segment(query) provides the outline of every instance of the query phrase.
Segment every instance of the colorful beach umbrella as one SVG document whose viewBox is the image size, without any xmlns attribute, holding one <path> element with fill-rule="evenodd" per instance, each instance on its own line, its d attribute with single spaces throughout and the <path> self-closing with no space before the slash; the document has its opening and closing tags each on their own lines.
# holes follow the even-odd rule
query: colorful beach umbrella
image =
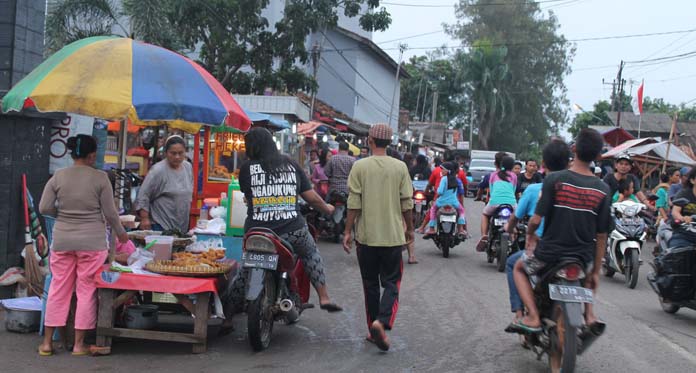
<svg viewBox="0 0 696 373">
<path fill-rule="evenodd" d="M 136 125 L 159 125 L 164 124 L 190 132 L 196 132 L 202 125 L 231 127 L 244 132 L 250 128 L 251 121 L 237 103 L 218 81 L 198 64 L 188 58 L 163 48 L 126 38 L 106 36 L 86 38 L 69 44 L 51 56 L 10 90 L 2 99 L 2 112 L 18 111 L 33 106 L 40 112 L 66 112 L 92 116 L 109 120 L 129 120 Z"/>
</svg>

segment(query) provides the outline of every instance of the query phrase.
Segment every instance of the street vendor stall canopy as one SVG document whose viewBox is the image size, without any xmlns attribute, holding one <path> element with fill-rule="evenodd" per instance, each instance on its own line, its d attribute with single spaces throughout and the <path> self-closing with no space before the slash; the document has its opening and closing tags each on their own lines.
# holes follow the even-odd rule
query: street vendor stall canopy
<svg viewBox="0 0 696 373">
<path fill-rule="evenodd" d="M 645 156 L 650 155 L 651 152 L 657 157 L 668 162 L 692 166 L 696 165 L 696 161 L 691 158 L 678 147 L 674 145 L 670 147 L 668 141 L 657 142 L 655 139 L 634 139 L 626 142 L 606 153 L 601 157 L 606 159 L 615 157 L 621 153 L 626 153 L 632 156 Z M 669 146 L 669 155 L 667 155 L 667 150 Z"/>
<path fill-rule="evenodd" d="M 99 35 L 73 42 L 52 55 L 8 92 L 2 100 L 2 112 L 19 111 L 32 107 L 41 112 L 65 112 L 86 115 L 111 120 L 129 119 L 135 125 L 166 125 L 193 133 L 197 132 L 201 125 L 232 127 L 244 132 L 250 128 L 251 121 L 222 85 L 202 67 L 188 58 L 163 48 L 126 38 Z"/>
</svg>

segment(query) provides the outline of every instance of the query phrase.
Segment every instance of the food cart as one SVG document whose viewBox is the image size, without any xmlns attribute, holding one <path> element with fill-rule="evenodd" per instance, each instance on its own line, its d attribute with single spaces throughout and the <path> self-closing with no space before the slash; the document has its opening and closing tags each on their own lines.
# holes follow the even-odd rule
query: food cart
<svg viewBox="0 0 696 373">
<path fill-rule="evenodd" d="M 118 149 L 118 168 L 123 169 L 127 162 L 127 120 L 137 126 L 156 126 L 165 125 L 192 133 L 199 133 L 202 126 L 229 127 L 241 133 L 249 129 L 251 122 L 225 88 L 200 66 L 189 59 L 169 50 L 126 38 L 108 36 L 87 38 L 72 43 L 51 56 L 10 90 L 2 99 L 2 112 L 30 110 L 73 113 L 120 122 Z M 148 272 L 126 271 L 112 263 L 95 274 L 101 302 L 99 306 L 97 336 L 100 353 L 110 353 L 110 339 L 115 336 L 194 343 L 194 352 L 204 352 L 209 312 L 214 309 L 217 316 L 223 316 L 218 295 L 222 281 L 234 275 L 236 264 L 233 260 L 224 259 L 219 250 L 213 249 L 196 254 L 189 253 L 175 254 L 173 260 L 151 261 L 144 269 Z M 114 328 L 116 312 L 123 306 L 134 304 L 137 297 L 140 303 L 152 303 L 152 292 L 175 293 L 175 301 L 169 305 L 185 308 L 194 318 L 194 333 L 190 335 L 132 328 Z M 195 304 L 188 295 L 195 295 Z"/>
</svg>

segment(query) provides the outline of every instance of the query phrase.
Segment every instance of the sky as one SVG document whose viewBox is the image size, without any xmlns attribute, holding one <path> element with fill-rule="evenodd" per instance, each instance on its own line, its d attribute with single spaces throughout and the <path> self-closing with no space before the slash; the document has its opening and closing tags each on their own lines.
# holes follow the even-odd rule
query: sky
<svg viewBox="0 0 696 373">
<path fill-rule="evenodd" d="M 566 0 L 541 4 L 545 12 L 553 11 L 560 22 L 560 33 L 570 40 L 587 38 L 693 30 L 685 33 L 595 41 L 579 41 L 575 43 L 577 50 L 571 66 L 574 71 L 564 79 L 570 104 L 570 118 L 580 112 L 572 106 L 576 104 L 586 110 L 591 110 L 594 103 L 601 99 L 608 100 L 611 93 L 611 85 L 603 84 L 603 80 L 609 83 L 616 77 L 620 61 L 635 61 L 665 57 L 696 51 L 696 0 Z M 455 0 L 384 0 L 384 5 L 392 16 L 392 24 L 386 32 L 373 33 L 373 40 L 397 61 L 399 57 L 397 43 L 406 43 L 409 48 L 433 47 L 443 45 L 457 46 L 457 42 L 441 31 L 443 23 L 456 23 L 454 11 Z M 676 104 L 687 102 L 696 103 L 696 53 L 693 57 L 667 63 L 658 60 L 648 67 L 629 63 L 624 70 L 627 93 L 631 86 L 630 80 L 634 81 L 633 87 L 634 96 L 641 79 L 645 80 L 644 95 L 653 98 L 663 98 L 668 102 Z M 409 49 L 404 54 L 404 60 L 414 55 L 423 55 L 428 51 L 424 49 Z M 418 37 L 397 41 L 392 40 L 430 32 L 434 33 Z M 394 5 L 407 4 L 416 6 Z"/>
</svg>

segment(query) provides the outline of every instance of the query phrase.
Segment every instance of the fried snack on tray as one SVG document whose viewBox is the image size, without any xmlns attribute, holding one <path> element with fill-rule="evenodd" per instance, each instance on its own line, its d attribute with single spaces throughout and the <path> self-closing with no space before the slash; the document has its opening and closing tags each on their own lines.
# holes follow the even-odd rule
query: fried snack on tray
<svg viewBox="0 0 696 373">
<path fill-rule="evenodd" d="M 176 266 L 187 267 L 203 266 L 214 267 L 220 267 L 223 265 L 216 261 L 225 257 L 225 251 L 223 250 L 210 248 L 207 252 L 196 254 L 189 252 L 178 252 L 172 254 L 173 258 L 172 264 Z"/>
</svg>

